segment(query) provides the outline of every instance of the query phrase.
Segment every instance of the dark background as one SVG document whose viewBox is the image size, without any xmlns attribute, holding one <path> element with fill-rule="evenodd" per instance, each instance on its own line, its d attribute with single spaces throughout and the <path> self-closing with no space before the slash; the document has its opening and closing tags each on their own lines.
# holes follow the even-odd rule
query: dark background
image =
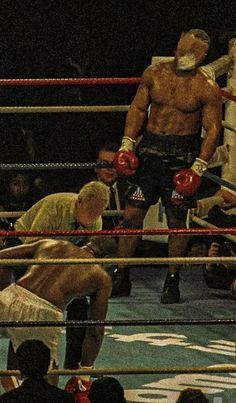
<svg viewBox="0 0 236 403">
<path fill-rule="evenodd" d="M 224 34 L 235 29 L 236 1 L 199 0 L 193 1 L 115 0 L 50 0 L 46 1 L 26 0 L 0 0 L 0 78 L 51 78 L 74 77 L 140 77 L 146 66 L 150 64 L 153 55 L 172 55 L 177 41 L 181 32 L 193 28 L 204 28 L 211 37 L 212 44 L 206 63 L 227 52 L 228 41 Z M 0 118 L 1 153 L 0 162 L 85 162 L 94 160 L 94 151 L 98 145 L 108 139 L 120 140 L 123 130 L 125 113 L 62 113 L 60 114 L 2 114 Z M 0 105 L 80 105 L 129 104 L 134 96 L 137 85 L 115 85 L 113 86 L 74 86 L 0 87 Z"/>
</svg>

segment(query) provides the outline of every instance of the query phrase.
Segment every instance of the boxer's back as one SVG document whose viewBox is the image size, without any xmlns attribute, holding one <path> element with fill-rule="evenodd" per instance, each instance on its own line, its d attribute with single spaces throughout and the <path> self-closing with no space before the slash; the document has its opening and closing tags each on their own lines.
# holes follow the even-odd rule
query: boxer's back
<svg viewBox="0 0 236 403">
<path fill-rule="evenodd" d="M 17 284 L 27 289 L 38 296 L 51 302 L 55 305 L 64 310 L 69 302 L 75 297 L 84 296 L 95 291 L 97 282 L 95 280 L 104 276 L 106 277 L 106 273 L 97 265 L 60 264 L 60 265 L 54 263 L 45 265 L 34 265 L 29 268 L 24 276 L 17 281 Z M 49 240 L 41 244 L 33 258 L 42 259 L 62 259 L 85 258 L 95 258 L 88 248 L 80 248 L 66 241 L 56 240 Z"/>
</svg>

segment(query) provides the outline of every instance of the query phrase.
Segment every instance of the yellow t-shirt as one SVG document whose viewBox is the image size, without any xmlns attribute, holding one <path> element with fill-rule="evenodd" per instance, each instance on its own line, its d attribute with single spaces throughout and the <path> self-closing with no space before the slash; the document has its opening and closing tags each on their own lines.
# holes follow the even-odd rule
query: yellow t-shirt
<svg viewBox="0 0 236 403">
<path fill-rule="evenodd" d="M 14 227 L 16 231 L 34 231 L 67 230 L 74 230 L 76 224 L 74 215 L 75 203 L 78 197 L 77 193 L 56 193 L 47 196 L 37 202 L 17 220 Z M 96 222 L 85 229 L 91 230 L 102 230 L 102 217 L 100 216 Z M 56 239 L 64 239 L 76 244 L 79 240 L 79 236 L 57 236 Z M 20 240 L 24 243 L 35 241 L 41 237 L 20 237 Z M 53 236 L 48 237 L 53 239 Z M 80 229 L 83 229 L 82 225 Z"/>
</svg>

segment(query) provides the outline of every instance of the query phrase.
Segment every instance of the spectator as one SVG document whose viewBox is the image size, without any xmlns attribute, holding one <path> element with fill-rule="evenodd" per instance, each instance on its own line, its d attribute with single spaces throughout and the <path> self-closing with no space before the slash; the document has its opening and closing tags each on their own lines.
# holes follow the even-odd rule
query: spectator
<svg viewBox="0 0 236 403">
<path fill-rule="evenodd" d="M 124 390 L 122 386 L 118 380 L 116 378 L 112 377 L 101 377 L 92 382 L 92 383 L 89 394 L 89 401 L 92 403 L 125 403 L 126 401 L 124 394 Z"/>
<path fill-rule="evenodd" d="M 181 392 L 176 402 L 177 403 L 209 403 L 209 401 L 200 389 L 188 388 L 187 388 L 182 391 Z"/>
<path fill-rule="evenodd" d="M 223 263 L 225 264 L 217 263 L 211 263 L 204 266 L 204 274 L 205 280 L 209 288 L 231 290 L 235 295 L 236 287 L 236 265 L 233 263 Z M 226 256 L 236 257 L 236 244 L 232 242 L 227 242 L 224 237 L 218 237 L 213 237 L 210 244 L 208 251 L 207 256 L 211 257 Z"/>
<path fill-rule="evenodd" d="M 50 364 L 50 349 L 41 340 L 31 339 L 20 344 L 16 351 L 16 356 L 20 372 L 23 382 L 19 387 L 3 394 L 0 398 L 1 403 L 7 402 L 10 403 L 16 402 L 21 403 L 32 403 L 33 401 L 37 403 L 71 403 L 75 402 L 73 395 L 72 395 L 61 389 L 48 383 L 46 379 L 47 372 Z"/>
<path fill-rule="evenodd" d="M 186 256 L 191 257 L 203 257 L 207 256 L 208 246 L 208 242 L 209 242 L 206 237 L 200 236 L 194 236 L 196 237 L 191 237 L 188 242 L 186 249 Z"/>
<path fill-rule="evenodd" d="M 6 178 L 4 189 L 2 190 L 0 198 L 0 209 L 8 211 L 23 211 L 27 210 L 42 197 L 36 188 L 31 177 L 28 173 L 22 171 L 12 174 Z M 13 218 L 8 218 L 9 228 L 17 220 Z"/>
<path fill-rule="evenodd" d="M 106 184 L 110 189 L 110 201 L 108 207 L 109 210 L 117 210 L 118 212 L 125 207 L 125 194 L 129 185 L 126 178 L 118 176 L 117 170 L 113 167 L 108 168 L 96 168 L 95 171 L 97 180 L 102 182 Z M 100 147 L 97 153 L 96 162 L 99 164 L 112 164 L 114 160 L 117 150 L 118 152 L 119 146 L 117 143 L 112 142 L 104 144 Z M 113 229 L 118 223 L 117 217 L 109 217 L 105 216 L 103 219 L 103 229 Z"/>
</svg>

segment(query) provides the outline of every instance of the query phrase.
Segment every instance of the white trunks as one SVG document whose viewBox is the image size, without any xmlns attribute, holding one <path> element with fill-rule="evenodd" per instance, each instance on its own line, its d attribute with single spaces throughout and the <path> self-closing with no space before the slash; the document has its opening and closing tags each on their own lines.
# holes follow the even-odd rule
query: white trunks
<svg viewBox="0 0 236 403">
<path fill-rule="evenodd" d="M 14 283 L 0 292 L 0 303 L 1 321 L 63 321 L 63 312 L 57 307 L 51 303 L 41 298 L 24 288 Z M 14 350 L 15 351 L 22 342 L 29 339 L 38 339 L 44 342 L 49 348 L 51 352 L 51 360 L 50 369 L 52 366 L 53 361 L 55 361 L 57 366 L 59 364 L 58 353 L 58 347 L 60 334 L 62 329 L 59 327 L 24 327 L 16 328 L 11 327 L 7 328 L 0 328 L 0 332 L 2 335 L 10 338 L 12 342 Z"/>
</svg>

